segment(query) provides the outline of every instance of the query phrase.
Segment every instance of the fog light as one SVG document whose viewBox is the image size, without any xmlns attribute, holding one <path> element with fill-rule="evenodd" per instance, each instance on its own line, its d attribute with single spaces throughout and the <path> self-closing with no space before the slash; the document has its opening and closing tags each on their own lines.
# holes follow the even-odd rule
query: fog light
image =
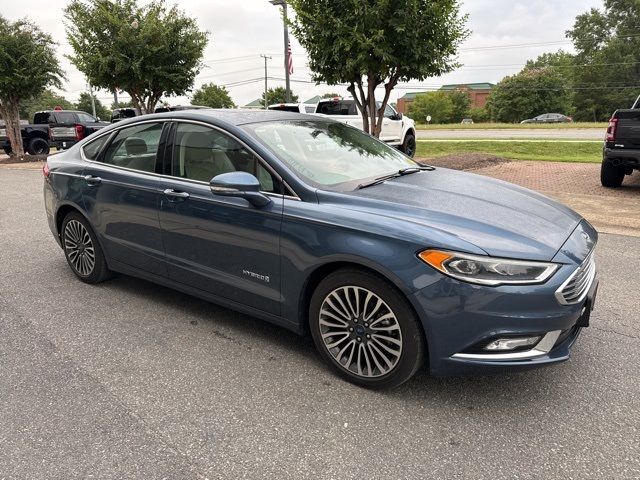
<svg viewBox="0 0 640 480">
<path fill-rule="evenodd" d="M 491 342 L 484 347 L 484 350 L 493 351 L 508 351 L 523 347 L 532 346 L 536 344 L 540 340 L 541 336 L 535 336 L 533 337 L 502 338 L 499 338 Z"/>
</svg>

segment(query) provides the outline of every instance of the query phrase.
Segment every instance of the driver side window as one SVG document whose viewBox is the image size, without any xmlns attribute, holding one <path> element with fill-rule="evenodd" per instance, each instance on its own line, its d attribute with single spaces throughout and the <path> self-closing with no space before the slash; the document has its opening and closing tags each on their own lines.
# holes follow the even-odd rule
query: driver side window
<svg viewBox="0 0 640 480">
<path fill-rule="evenodd" d="M 221 174 L 237 171 L 243 171 L 253 174 L 260 182 L 262 191 L 272 193 L 283 193 L 281 184 L 258 160 L 254 155 L 233 138 L 217 130 L 205 126 L 187 123 L 178 123 L 175 136 L 172 161 L 172 176 L 209 183 L 211 179 Z"/>
</svg>

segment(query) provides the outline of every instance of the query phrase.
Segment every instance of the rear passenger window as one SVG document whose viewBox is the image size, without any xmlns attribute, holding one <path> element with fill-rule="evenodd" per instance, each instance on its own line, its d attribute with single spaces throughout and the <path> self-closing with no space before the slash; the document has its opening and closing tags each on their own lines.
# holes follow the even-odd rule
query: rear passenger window
<svg viewBox="0 0 640 480">
<path fill-rule="evenodd" d="M 120 130 L 107 149 L 102 159 L 103 163 L 148 172 L 155 172 L 156 158 L 163 126 L 163 123 L 145 123 Z"/>
<path fill-rule="evenodd" d="M 103 146 L 109 137 L 109 135 L 103 135 L 103 136 L 87 144 L 83 148 L 83 152 L 85 157 L 90 160 L 96 160 Z"/>
</svg>

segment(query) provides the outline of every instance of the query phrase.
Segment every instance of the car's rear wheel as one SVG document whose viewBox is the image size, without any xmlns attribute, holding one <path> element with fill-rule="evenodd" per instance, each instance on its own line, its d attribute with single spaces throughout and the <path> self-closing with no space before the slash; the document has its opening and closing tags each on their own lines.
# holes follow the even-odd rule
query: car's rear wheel
<svg viewBox="0 0 640 480">
<path fill-rule="evenodd" d="M 61 238 L 63 247 L 67 261 L 72 270 L 77 277 L 84 282 L 92 284 L 101 282 L 110 277 L 110 273 L 103 252 L 91 227 L 85 218 L 78 213 L 72 212 L 67 215 L 63 221 L 61 231 Z"/>
<path fill-rule="evenodd" d="M 407 134 L 402 145 L 401 150 L 405 154 L 410 157 L 413 158 L 416 152 L 416 140 L 415 136 L 411 134 Z"/>
<path fill-rule="evenodd" d="M 327 276 L 317 287 L 310 302 L 309 319 L 311 333 L 316 346 L 324 360 L 342 376 L 352 382 L 370 388 L 391 388 L 399 385 L 411 378 L 423 363 L 426 349 L 423 333 L 415 314 L 405 298 L 394 287 L 375 275 L 358 269 L 341 269 Z"/>
<path fill-rule="evenodd" d="M 12 148 L 10 145 L 8 146 L 3 147 L 3 151 L 4 151 L 6 155 L 10 155 L 12 152 Z"/>
<path fill-rule="evenodd" d="M 27 148 L 27 152 L 32 155 L 48 155 L 50 151 L 49 143 L 45 140 L 41 138 L 34 138 L 29 141 Z"/>
<path fill-rule="evenodd" d="M 620 165 L 614 165 L 609 161 L 604 161 L 601 166 L 601 183 L 604 187 L 615 188 L 620 187 L 624 179 L 625 173 L 625 168 Z"/>
</svg>

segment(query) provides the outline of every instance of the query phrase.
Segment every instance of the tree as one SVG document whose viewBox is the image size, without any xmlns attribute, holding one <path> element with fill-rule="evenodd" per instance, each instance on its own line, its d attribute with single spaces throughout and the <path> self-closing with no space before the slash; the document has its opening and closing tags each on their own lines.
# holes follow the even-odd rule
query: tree
<svg viewBox="0 0 640 480">
<path fill-rule="evenodd" d="M 449 96 L 452 102 L 453 108 L 451 116 L 449 120 L 450 123 L 460 123 L 462 119 L 468 117 L 469 111 L 471 107 L 471 99 L 469 94 L 467 91 L 460 89 L 449 92 Z"/>
<path fill-rule="evenodd" d="M 441 91 L 430 92 L 417 95 L 415 99 L 409 106 L 408 114 L 414 119 L 421 122 L 427 122 L 427 116 L 431 117 L 431 123 L 437 124 L 446 123 L 450 123 L 454 112 L 455 107 L 451 95 L 447 91 Z"/>
<path fill-rule="evenodd" d="M 364 130 L 376 136 L 380 134 L 385 109 L 392 91 L 399 81 L 422 80 L 449 72 L 459 65 L 455 59 L 460 44 L 468 34 L 464 27 L 466 16 L 461 15 L 458 0 L 386 0 L 359 2 L 352 0 L 289 0 L 297 16 L 291 22 L 293 33 L 307 51 L 314 80 L 332 85 L 347 83 L 349 91 L 355 100 L 363 120 Z M 375 89 L 384 85 L 384 96 L 377 110 Z"/>
<path fill-rule="evenodd" d="M 577 17 L 573 29 L 567 32 L 568 37 L 572 39 L 576 52 L 575 61 L 575 71 L 573 77 L 575 93 L 574 97 L 575 119 L 596 121 L 607 120 L 615 109 L 622 108 L 629 108 L 638 94 L 638 81 L 640 77 L 640 37 L 637 24 L 640 17 L 640 3 L 636 0 L 604 0 L 604 10 L 593 9 Z"/>
<path fill-rule="evenodd" d="M 491 112 L 491 116 L 498 121 L 513 123 L 545 113 L 566 113 L 570 107 L 571 103 L 570 91 L 565 78 L 556 71 L 549 67 L 525 69 L 516 75 L 506 77 L 496 85 L 489 98 L 487 105 Z"/>
<path fill-rule="evenodd" d="M 64 77 L 57 59 L 55 43 L 49 35 L 43 32 L 33 23 L 27 20 L 19 20 L 15 22 L 10 22 L 0 15 L 0 117 L 5 121 L 7 134 L 14 154 L 20 158 L 25 154 L 20 129 L 20 103 L 28 100 L 38 95 L 48 86 L 54 86 L 61 87 L 61 81 Z"/>
<path fill-rule="evenodd" d="M 195 92 L 191 99 L 191 104 L 196 105 L 207 106 L 213 108 L 235 108 L 235 105 L 226 88 L 218 86 L 212 83 L 204 85 L 197 90 Z"/>
<path fill-rule="evenodd" d="M 269 88 L 267 91 L 267 106 L 275 104 L 286 103 L 286 89 L 282 86 L 274 88 Z M 295 103 L 299 102 L 299 97 L 292 92 L 291 93 L 291 102 Z M 263 106 L 264 105 L 264 94 L 261 102 Z"/>
<path fill-rule="evenodd" d="M 93 114 L 93 108 L 91 96 L 88 92 L 82 92 L 76 105 L 77 110 L 84 111 L 88 113 Z M 111 112 L 97 99 L 95 99 L 96 116 L 103 120 L 107 120 L 111 117 Z"/>
<path fill-rule="evenodd" d="M 20 117 L 27 120 L 32 121 L 35 113 L 44 110 L 52 110 L 56 107 L 60 107 L 63 109 L 71 110 L 75 109 L 75 105 L 61 95 L 57 94 L 50 89 L 44 89 L 41 93 L 34 97 L 20 102 Z"/>
<path fill-rule="evenodd" d="M 144 112 L 152 112 L 162 95 L 183 95 L 193 86 L 194 78 L 200 71 L 203 52 L 208 40 L 208 33 L 200 31 L 194 19 L 188 17 L 175 6 L 168 8 L 163 0 L 154 0 L 141 6 L 134 0 L 72 0 L 65 10 L 67 38 L 75 53 L 68 57 L 72 62 L 96 88 L 112 91 L 119 90 L 128 93 L 135 107 Z"/>
<path fill-rule="evenodd" d="M 491 118 L 489 110 L 485 107 L 474 107 L 470 108 L 468 116 L 476 123 L 485 123 L 490 122 Z"/>
</svg>

